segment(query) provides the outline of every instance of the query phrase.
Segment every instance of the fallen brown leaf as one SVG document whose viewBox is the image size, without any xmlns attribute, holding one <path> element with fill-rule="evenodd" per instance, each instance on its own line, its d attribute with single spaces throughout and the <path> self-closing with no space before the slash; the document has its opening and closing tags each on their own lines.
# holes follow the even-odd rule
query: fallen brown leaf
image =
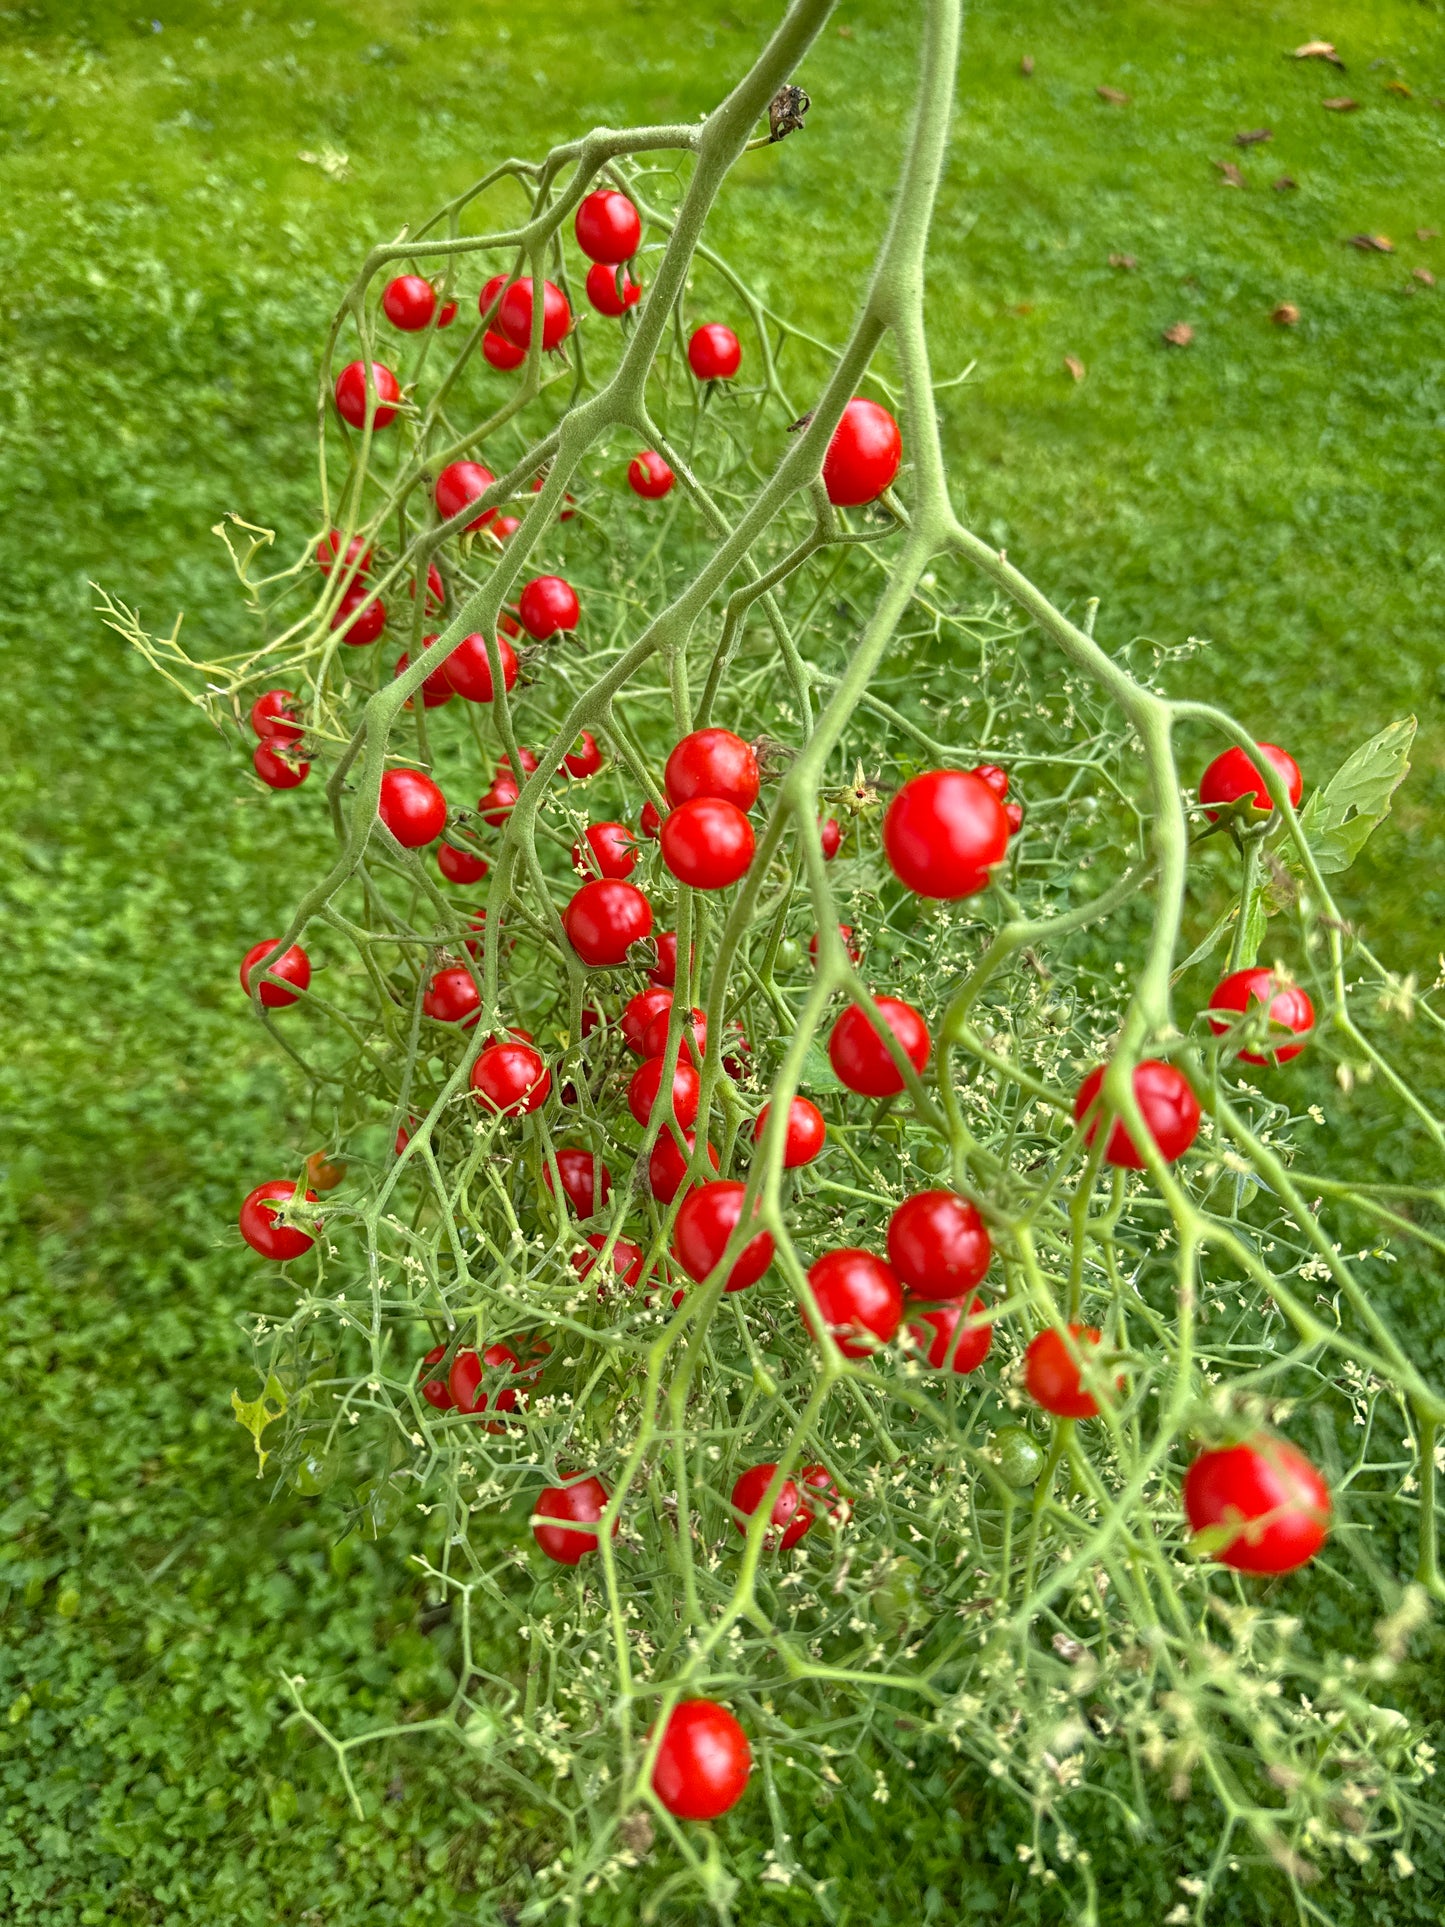
<svg viewBox="0 0 1445 1927">
<path fill-rule="evenodd" d="M 1335 112 L 1349 112 L 1356 111 L 1359 106 L 1359 102 L 1351 97 L 1341 96 L 1339 97 L 1329 97 L 1322 100 L 1321 104 L 1324 109 Z"/>
<path fill-rule="evenodd" d="M 840 25 L 837 30 L 838 36 L 847 39 L 852 39 L 854 36 L 854 31 L 852 27 L 847 25 Z"/>
<path fill-rule="evenodd" d="M 1280 192 L 1297 190 L 1298 182 L 1292 177 L 1286 174 L 1277 178 L 1272 184 L 1273 189 Z"/>
<path fill-rule="evenodd" d="M 1270 319 L 1278 326 L 1294 326 L 1300 321 L 1300 310 L 1296 305 L 1286 302 L 1281 302 L 1272 310 Z"/>
<path fill-rule="evenodd" d="M 1126 253 L 1111 253 L 1108 258 L 1108 265 L 1112 268 L 1129 271 L 1136 269 L 1138 264 L 1136 257 Z"/>
<path fill-rule="evenodd" d="M 1030 55 L 1024 55 L 1020 62 L 1020 72 L 1025 77 L 1030 77 L 1034 74 L 1035 65 L 1034 58 Z"/>
<path fill-rule="evenodd" d="M 1416 228 L 1414 237 L 1419 241 L 1424 242 L 1438 238 L 1439 231 L 1432 228 Z"/>
<path fill-rule="evenodd" d="M 1192 343 L 1194 336 L 1193 328 L 1187 322 L 1180 322 L 1170 326 L 1162 331 L 1162 340 L 1169 345 L 1179 347 L 1186 347 Z"/>
<path fill-rule="evenodd" d="M 1244 188 L 1246 184 L 1245 179 L 1240 169 L 1233 162 L 1217 160 L 1213 163 L 1220 173 L 1225 185 L 1237 188 Z"/>
<path fill-rule="evenodd" d="M 1407 83 L 1399 79 L 1394 79 L 1386 83 L 1385 90 L 1403 98 L 1413 98 L 1413 90 Z"/>
<path fill-rule="evenodd" d="M 1272 129 L 1263 128 L 1258 130 L 1236 132 L 1234 139 L 1235 146 L 1246 147 L 1271 141 L 1273 137 Z"/>
<path fill-rule="evenodd" d="M 1097 96 L 1109 104 L 1118 105 L 1129 104 L 1132 96 L 1108 85 L 1100 85 L 1095 88 Z"/>
<path fill-rule="evenodd" d="M 1012 305 L 1009 311 L 1017 316 L 1027 316 L 1034 311 L 1034 303 L 1025 302 Z"/>
<path fill-rule="evenodd" d="M 1342 69 L 1344 65 L 1333 44 L 1322 40 L 1313 40 L 1303 44 L 1293 51 L 1293 58 L 1297 59 L 1317 58 L 1325 60 Z"/>
<path fill-rule="evenodd" d="M 1064 356 L 1064 365 L 1075 383 L 1081 382 L 1085 377 L 1086 371 L 1085 364 L 1075 356 L 1071 354 Z"/>
<path fill-rule="evenodd" d="M 1434 287 L 1436 283 L 1436 278 L 1430 270 L 1422 266 L 1417 266 L 1413 271 L 1413 277 L 1427 287 Z"/>
<path fill-rule="evenodd" d="M 1388 236 L 1381 234 L 1372 235 L 1361 233 L 1349 237 L 1348 244 L 1361 251 L 1389 254 L 1395 252 L 1393 243 Z"/>
</svg>

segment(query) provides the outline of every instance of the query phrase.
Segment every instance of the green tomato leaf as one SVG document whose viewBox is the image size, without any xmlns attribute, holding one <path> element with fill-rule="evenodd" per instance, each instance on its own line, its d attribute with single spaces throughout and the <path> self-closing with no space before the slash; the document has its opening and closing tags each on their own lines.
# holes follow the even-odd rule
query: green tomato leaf
<svg viewBox="0 0 1445 1927">
<path fill-rule="evenodd" d="M 289 1405 L 286 1392 L 275 1374 L 270 1374 L 259 1398 L 252 1401 L 242 1400 L 238 1391 L 233 1390 L 231 1402 L 237 1421 L 252 1434 L 259 1462 L 257 1476 L 261 1478 L 269 1454 L 262 1447 L 261 1436 L 266 1427 L 283 1416 Z"/>
<path fill-rule="evenodd" d="M 1372 832 L 1390 812 L 1393 793 L 1409 772 L 1409 754 L 1418 724 L 1413 716 L 1397 721 L 1350 755 L 1328 783 L 1312 795 L 1300 813 L 1300 822 L 1322 873 L 1341 872 L 1350 866 Z"/>
</svg>

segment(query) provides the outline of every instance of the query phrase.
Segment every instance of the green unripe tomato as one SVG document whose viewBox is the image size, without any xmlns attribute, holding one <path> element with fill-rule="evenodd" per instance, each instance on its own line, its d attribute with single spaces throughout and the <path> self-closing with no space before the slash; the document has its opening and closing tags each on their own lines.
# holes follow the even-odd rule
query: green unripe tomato
<svg viewBox="0 0 1445 1927">
<path fill-rule="evenodd" d="M 335 1452 L 312 1451 L 307 1451 L 291 1471 L 289 1477 L 293 1489 L 302 1496 L 319 1496 L 333 1484 L 340 1471 L 340 1456 Z"/>
<path fill-rule="evenodd" d="M 924 1611 L 921 1582 L 921 1572 L 916 1562 L 907 1557 L 894 1560 L 886 1574 L 874 1589 L 872 1597 L 873 1609 L 881 1624 L 891 1632 L 899 1634 L 921 1619 Z"/>
<path fill-rule="evenodd" d="M 776 954 L 776 966 L 779 970 L 792 971 L 798 968 L 801 963 L 803 955 L 803 947 L 796 939 L 784 937 L 779 943 Z"/>
<path fill-rule="evenodd" d="M 1008 1425 L 999 1429 L 994 1440 L 1000 1474 L 1010 1486 L 1025 1487 L 1032 1485 L 1038 1478 L 1044 1463 L 1044 1452 L 1028 1430 L 1020 1425 Z"/>
</svg>

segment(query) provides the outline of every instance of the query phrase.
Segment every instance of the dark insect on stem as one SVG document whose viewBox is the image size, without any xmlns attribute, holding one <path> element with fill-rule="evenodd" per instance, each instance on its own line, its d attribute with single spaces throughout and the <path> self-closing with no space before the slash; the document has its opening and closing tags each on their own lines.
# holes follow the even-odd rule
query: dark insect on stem
<svg viewBox="0 0 1445 1927">
<path fill-rule="evenodd" d="M 770 141 L 776 143 L 804 128 L 804 118 L 811 105 L 810 97 L 803 88 L 790 83 L 782 86 L 774 96 L 769 105 Z"/>
</svg>

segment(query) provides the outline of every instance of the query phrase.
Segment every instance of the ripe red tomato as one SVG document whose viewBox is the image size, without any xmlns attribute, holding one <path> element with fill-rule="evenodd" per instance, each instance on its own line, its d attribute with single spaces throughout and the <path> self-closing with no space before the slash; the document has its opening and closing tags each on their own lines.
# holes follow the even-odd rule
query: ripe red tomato
<svg viewBox="0 0 1445 1927">
<path fill-rule="evenodd" d="M 602 822 L 589 825 L 582 840 L 573 846 L 572 857 L 573 867 L 585 874 L 620 880 L 627 878 L 636 866 L 637 854 L 633 833 L 626 825 L 615 822 Z"/>
<path fill-rule="evenodd" d="M 542 1057 L 529 1042 L 503 1041 L 487 1046 L 472 1065 L 469 1085 L 485 1108 L 503 1116 L 518 1116 L 535 1111 L 545 1102 L 551 1088 L 551 1075 Z"/>
<path fill-rule="evenodd" d="M 438 1411 L 443 1412 L 454 1409 L 454 1402 L 445 1380 L 432 1374 L 431 1368 L 439 1365 L 445 1356 L 447 1347 L 439 1344 L 425 1355 L 419 1367 L 419 1375 L 424 1380 L 420 1388 L 423 1398 Z"/>
<path fill-rule="evenodd" d="M 904 1286 L 913 1296 L 933 1302 L 962 1298 L 981 1282 L 992 1259 L 991 1238 L 973 1202 L 948 1190 L 928 1190 L 914 1194 L 897 1207 L 890 1218 L 887 1236 L 889 1261 Z"/>
<path fill-rule="evenodd" d="M 652 500 L 661 499 L 671 491 L 676 479 L 673 471 L 661 455 L 654 451 L 645 451 L 635 455 L 628 466 L 627 479 L 634 493 L 645 499 Z"/>
<path fill-rule="evenodd" d="M 856 1094 L 873 1097 L 895 1096 L 905 1088 L 903 1078 L 872 1020 L 859 1005 L 851 1005 L 839 1016 L 830 1036 L 828 1048 L 830 1062 L 840 1081 Z M 930 1059 L 931 1043 L 927 1026 L 919 1013 L 904 1001 L 881 995 L 875 1000 L 882 1018 L 916 1071 L 921 1074 Z"/>
<path fill-rule="evenodd" d="M 324 1149 L 308 1154 L 305 1163 L 306 1176 L 311 1187 L 320 1192 L 329 1192 L 344 1182 L 348 1167 L 343 1163 L 332 1163 Z"/>
<path fill-rule="evenodd" d="M 1009 777 L 1002 767 L 994 764 L 980 764 L 973 769 L 972 773 L 984 781 L 1001 802 L 1007 797 L 1009 786 Z"/>
<path fill-rule="evenodd" d="M 1189 1467 L 1183 1483 L 1184 1506 L 1192 1530 L 1197 1534 L 1218 1526 L 1242 1528 L 1213 1557 L 1239 1571 L 1269 1575 L 1292 1571 L 1312 1559 L 1324 1543 L 1331 1524 L 1332 1504 L 1328 1486 L 1314 1465 L 1288 1441 L 1261 1433 L 1244 1443 L 1202 1452 Z"/>
<path fill-rule="evenodd" d="M 652 1787 L 662 1805 L 677 1818 L 703 1821 L 714 1820 L 737 1804 L 745 1792 L 753 1758 L 746 1734 L 734 1716 L 719 1703 L 705 1699 L 680 1701 L 668 1718 L 653 1767 Z"/>
<path fill-rule="evenodd" d="M 263 693 L 252 705 L 249 718 L 252 729 L 263 743 L 284 745 L 299 742 L 303 735 L 303 729 L 296 720 L 299 714 L 297 700 L 292 692 L 278 688 Z"/>
<path fill-rule="evenodd" d="M 436 308 L 437 296 L 432 284 L 420 275 L 405 274 L 390 281 L 382 294 L 382 307 L 391 323 L 402 331 L 417 332 L 428 328 Z M 447 301 L 443 307 L 437 322 L 439 328 L 448 327 L 455 318 L 457 307 L 455 301 Z"/>
<path fill-rule="evenodd" d="M 448 1390 L 453 1406 L 468 1416 L 478 1416 L 490 1409 L 495 1413 L 517 1410 L 520 1395 L 517 1387 L 503 1386 L 491 1399 L 483 1389 L 484 1369 L 520 1371 L 521 1364 L 515 1353 L 505 1345 L 498 1343 L 488 1347 L 480 1357 L 474 1350 L 464 1349 L 457 1353 L 448 1376 Z M 486 1427 L 490 1433 L 502 1433 L 506 1428 L 500 1423 L 493 1422 Z"/>
<path fill-rule="evenodd" d="M 808 1099 L 798 1096 L 791 1099 L 785 1128 L 783 1162 L 784 1168 L 795 1168 L 812 1162 L 819 1156 L 826 1140 L 826 1123 L 819 1109 Z M 765 1104 L 756 1121 L 753 1134 L 755 1143 L 762 1141 L 771 1109 L 771 1103 Z"/>
<path fill-rule="evenodd" d="M 575 217 L 574 230 L 579 248 L 593 263 L 617 265 L 632 260 L 641 242 L 641 220 L 637 209 L 626 195 L 616 190 L 602 189 L 589 194 L 579 205 Z"/>
<path fill-rule="evenodd" d="M 294 1198 L 296 1187 L 291 1181 L 279 1180 L 265 1183 L 255 1188 L 244 1200 L 239 1216 L 239 1227 L 244 1240 L 262 1257 L 275 1262 L 284 1262 L 300 1256 L 312 1247 L 316 1238 L 299 1228 L 277 1222 L 277 1204 Z M 307 1202 L 317 1202 L 316 1192 L 308 1189 L 303 1193 Z"/>
<path fill-rule="evenodd" d="M 895 874 L 908 889 L 923 897 L 954 900 L 978 893 L 987 886 L 991 869 L 1006 857 L 1009 826 L 1003 806 L 988 784 L 972 771 L 936 770 L 912 777 L 893 798 L 886 813 L 883 828 L 884 851 Z"/>
<path fill-rule="evenodd" d="M 1102 1345 L 1102 1335 L 1097 1328 L 1070 1323 L 1068 1341 L 1057 1328 L 1050 1326 L 1038 1333 L 1026 1349 L 1024 1360 L 1024 1385 L 1029 1396 L 1044 1409 L 1059 1417 L 1080 1419 L 1096 1417 L 1099 1409 L 1095 1396 L 1082 1386 L 1081 1357 Z M 1124 1382 L 1122 1374 L 1116 1377 L 1115 1386 L 1122 1390 Z"/>
<path fill-rule="evenodd" d="M 596 1476 L 589 1476 L 564 1487 L 548 1487 L 541 1492 L 534 1507 L 533 1533 L 538 1545 L 547 1556 L 560 1564 L 576 1566 L 587 1553 L 598 1549 L 599 1534 L 575 1528 L 596 1524 L 602 1517 L 610 1496 L 601 1481 Z M 612 1537 L 617 1535 L 618 1522 L 613 1520 Z"/>
<path fill-rule="evenodd" d="M 1022 827 L 1024 818 L 1023 806 L 1016 801 L 1010 801 L 1004 804 L 1004 812 L 1010 838 L 1018 834 Z"/>
<path fill-rule="evenodd" d="M 628 1085 L 627 1100 L 630 1111 L 639 1124 L 647 1125 L 661 1089 L 664 1060 L 661 1056 L 646 1059 L 633 1073 Z M 672 1089 L 673 1121 L 684 1131 L 695 1122 L 699 1108 L 700 1078 L 695 1068 L 680 1057 L 673 1072 Z"/>
<path fill-rule="evenodd" d="M 310 762 L 290 759 L 279 753 L 266 742 L 258 743 L 253 753 L 253 766 L 258 777 L 272 789 L 288 789 L 296 787 L 306 780 L 310 770 Z"/>
<path fill-rule="evenodd" d="M 573 779 L 582 780 L 596 774 L 603 766 L 603 754 L 591 732 L 584 729 L 580 734 L 574 747 L 563 759 L 564 766 Z"/>
<path fill-rule="evenodd" d="M 983 1302 L 976 1294 L 966 1304 L 947 1304 L 921 1311 L 908 1325 L 908 1333 L 934 1369 L 950 1368 L 957 1374 L 969 1374 L 981 1365 L 991 1347 L 992 1325 L 982 1318 Z"/>
<path fill-rule="evenodd" d="M 343 595 L 330 625 L 333 630 L 342 632 L 341 640 L 352 647 L 372 644 L 381 634 L 386 622 L 386 610 L 379 598 L 367 596 L 364 585 L 355 582 Z"/>
<path fill-rule="evenodd" d="M 723 324 L 713 323 L 700 326 L 691 337 L 688 349 L 689 365 L 699 381 L 730 379 L 737 374 L 741 360 L 741 345 L 735 332 Z"/>
<path fill-rule="evenodd" d="M 1133 1070 L 1133 1089 L 1145 1123 L 1164 1162 L 1172 1163 L 1192 1145 L 1199 1127 L 1201 1105 L 1182 1073 L 1170 1064 L 1146 1058 Z M 1105 1163 L 1128 1169 L 1143 1170 L 1146 1162 L 1121 1121 L 1115 1120 L 1104 1151 Z M 1081 1085 L 1074 1106 L 1075 1121 L 1082 1120 L 1101 1090 L 1105 1069 L 1101 1065 L 1090 1072 Z M 1085 1132 L 1085 1143 L 1093 1144 L 1098 1128 L 1097 1116 Z"/>
<path fill-rule="evenodd" d="M 644 893 L 628 882 L 603 877 L 582 885 L 574 894 L 562 917 L 567 936 L 578 956 L 591 967 L 611 967 L 623 963 L 632 944 L 644 940 L 652 930 L 652 909 Z"/>
<path fill-rule="evenodd" d="M 625 1238 L 618 1238 L 613 1247 L 611 1261 L 612 1270 L 617 1280 L 627 1289 L 635 1289 L 642 1277 L 645 1254 L 639 1246 Z M 580 1278 L 586 1278 L 595 1269 L 598 1258 L 579 1251 L 571 1260 Z M 585 1243 L 595 1253 L 601 1253 L 607 1245 L 607 1235 L 600 1233 L 586 1235 Z M 605 1286 L 599 1283 L 598 1290 L 599 1298 L 605 1295 Z"/>
<path fill-rule="evenodd" d="M 662 817 L 651 800 L 647 798 L 644 802 L 640 815 L 640 827 L 643 834 L 654 841 L 660 837 Z"/>
<path fill-rule="evenodd" d="M 725 800 L 744 812 L 752 808 L 759 794 L 760 774 L 756 756 L 751 746 L 727 729 L 712 727 L 693 732 L 679 741 L 670 754 L 665 769 L 665 789 L 670 804 L 676 806 L 696 798 L 715 798 Z"/>
<path fill-rule="evenodd" d="M 746 1186 L 742 1181 L 718 1179 L 691 1190 L 681 1206 L 674 1226 L 672 1250 L 680 1265 L 698 1283 L 708 1278 L 719 1263 L 729 1240 L 741 1219 Z M 741 1291 L 756 1283 L 767 1270 L 774 1256 L 774 1242 L 767 1230 L 761 1230 L 746 1243 L 730 1269 L 724 1286 L 727 1292 Z M 756 1209 L 750 1222 L 757 1222 Z"/>
<path fill-rule="evenodd" d="M 489 316 L 494 305 L 507 283 L 508 277 L 504 274 L 496 274 L 489 278 L 480 289 L 478 297 L 478 316 L 485 321 Z"/>
<path fill-rule="evenodd" d="M 446 826 L 447 802 L 437 785 L 424 773 L 410 769 L 387 770 L 382 776 L 378 807 L 379 818 L 402 846 L 409 849 L 419 848 L 435 840 Z"/>
<path fill-rule="evenodd" d="M 831 439 L 821 469 L 828 500 L 836 506 L 857 506 L 873 502 L 894 480 L 902 459 L 902 439 L 898 423 L 888 410 L 868 398 L 855 397 L 848 402 Z"/>
<path fill-rule="evenodd" d="M 443 608 L 445 600 L 445 587 L 439 571 L 434 563 L 428 563 L 426 580 L 425 614 L 432 617 Z M 414 574 L 408 583 L 408 592 L 414 602 L 417 591 L 417 579 Z"/>
<path fill-rule="evenodd" d="M 679 1056 L 699 1067 L 707 1047 L 707 1020 L 704 1012 L 694 1006 L 690 1021 L 684 1021 L 680 1039 Z M 650 1019 L 643 1040 L 643 1056 L 650 1058 L 664 1055 L 670 1025 L 672 998 L 669 992 L 667 1007 L 658 1010 Z"/>
<path fill-rule="evenodd" d="M 334 394 L 336 406 L 343 419 L 354 428 L 361 429 L 365 424 L 368 403 L 372 398 L 368 391 L 366 364 L 357 360 L 345 366 L 336 378 Z M 383 364 L 372 362 L 370 366 L 371 384 L 374 391 L 374 428 L 379 430 L 389 425 L 396 416 L 401 390 L 393 372 Z"/>
<path fill-rule="evenodd" d="M 641 299 L 643 289 L 625 269 L 621 276 L 621 295 L 618 291 L 617 269 L 599 263 L 589 269 L 585 282 L 586 298 L 596 311 L 609 318 L 618 318 Z"/>
<path fill-rule="evenodd" d="M 423 1013 L 434 1021 L 470 1028 L 477 1022 L 480 1010 L 480 995 L 470 971 L 460 966 L 452 966 L 434 973 L 423 999 Z"/>
<path fill-rule="evenodd" d="M 576 630 L 580 617 L 580 605 L 575 592 L 564 579 L 554 576 L 541 576 L 529 581 L 519 599 L 518 610 L 523 627 L 535 640 L 543 640 L 558 632 Z"/>
<path fill-rule="evenodd" d="M 425 677 L 422 686 L 423 706 L 428 709 L 444 705 L 452 699 L 455 692 L 450 682 L 448 665 L 444 664 Z M 403 652 L 398 659 L 393 673 L 395 678 L 399 678 L 409 665 L 409 652 Z M 434 634 L 423 637 L 423 647 L 429 649 L 439 638 Z M 413 701 L 409 698 L 404 706 L 410 710 L 413 706 Z"/>
<path fill-rule="evenodd" d="M 660 841 L 664 863 L 675 878 L 687 886 L 709 891 L 727 888 L 745 875 L 756 849 L 751 823 L 740 808 L 719 798 L 697 797 L 672 809 L 661 826 Z"/>
<path fill-rule="evenodd" d="M 504 759 L 487 791 L 479 798 L 477 807 L 484 821 L 495 827 L 503 827 L 520 794 L 520 786 Z"/>
<path fill-rule="evenodd" d="M 499 371 L 505 372 L 514 370 L 526 360 L 526 349 L 514 344 L 501 334 L 489 329 L 485 333 L 483 341 L 483 356 L 490 365 Z"/>
<path fill-rule="evenodd" d="M 1283 1032 L 1305 1040 L 1313 1029 L 1315 1016 L 1312 1000 L 1301 986 L 1281 983 L 1272 969 L 1261 965 L 1232 972 L 1217 985 L 1209 998 L 1209 1010 L 1243 1014 L 1256 1005 L 1267 1008 L 1269 1035 Z M 1277 1045 L 1262 1053 L 1240 1050 L 1239 1061 L 1256 1065 L 1281 1065 L 1301 1055 L 1306 1043 L 1302 1042 Z M 1210 1026 L 1216 1035 L 1226 1035 L 1230 1028 L 1229 1022 L 1210 1019 Z"/>
<path fill-rule="evenodd" d="M 469 885 L 479 882 L 488 874 L 489 866 L 486 859 L 468 850 L 464 850 L 447 843 L 441 843 L 437 851 L 438 866 L 445 880 L 457 885 Z"/>
<path fill-rule="evenodd" d="M 829 817 L 820 821 L 819 826 L 820 842 L 824 859 L 831 862 L 837 855 L 842 842 L 842 829 L 836 818 Z"/>
<path fill-rule="evenodd" d="M 782 1535 L 776 1542 L 781 1551 L 791 1550 L 805 1535 L 814 1523 L 814 1516 L 793 1478 L 783 1481 L 769 1516 L 769 1525 Z M 735 1482 L 731 1496 L 735 1524 L 740 1533 L 747 1533 L 746 1521 L 756 1514 L 777 1471 L 776 1461 L 750 1467 Z"/>
<path fill-rule="evenodd" d="M 262 978 L 259 992 L 261 1004 L 268 1008 L 279 1008 L 292 1005 L 298 1001 L 296 990 L 304 991 L 309 985 L 311 973 L 308 955 L 300 945 L 293 944 L 271 965 Z M 274 949 L 276 940 L 263 940 L 250 948 L 242 961 L 239 974 L 242 990 L 251 995 L 251 971 Z M 284 988 L 289 984 L 295 989 Z"/>
<path fill-rule="evenodd" d="M 690 1130 L 684 1132 L 682 1144 L 672 1129 L 665 1126 L 661 1131 L 649 1155 L 648 1168 L 649 1183 L 654 1197 L 661 1203 L 669 1205 L 687 1180 L 687 1170 L 696 1146 L 696 1134 Z M 718 1169 L 718 1155 L 711 1143 L 705 1143 L 704 1150 L 714 1170 Z"/>
<path fill-rule="evenodd" d="M 1237 747 L 1232 747 L 1208 764 L 1200 780 L 1199 795 L 1202 804 L 1230 805 L 1247 796 L 1253 796 L 1252 811 L 1269 812 L 1274 807 L 1256 762 Z M 1302 796 L 1302 774 L 1295 760 L 1279 746 L 1260 742 L 1256 747 L 1273 767 L 1284 784 L 1292 805 L 1297 808 Z M 1220 811 L 1211 809 L 1205 811 L 1211 821 L 1217 821 Z"/>
<path fill-rule="evenodd" d="M 855 966 L 861 962 L 862 956 L 861 946 L 855 939 L 853 926 L 840 923 L 837 927 L 839 937 L 849 957 Z M 809 957 L 816 966 L 819 943 L 818 935 L 816 931 L 809 941 Z"/>
<path fill-rule="evenodd" d="M 606 1205 L 611 1189 L 611 1176 L 607 1167 L 589 1151 L 579 1147 L 562 1146 L 556 1148 L 555 1157 L 564 1193 L 577 1217 L 587 1220 Z M 549 1191 L 555 1191 L 550 1162 L 543 1160 L 543 1176 Z M 600 1171 L 600 1192 L 596 1187 L 596 1178 Z"/>
<path fill-rule="evenodd" d="M 329 575 L 342 545 L 340 531 L 334 530 L 323 536 L 318 544 L 316 555 L 317 564 L 323 575 Z M 353 536 L 347 544 L 343 562 L 344 569 L 355 563 L 354 576 L 364 575 L 369 571 L 372 559 L 371 551 L 366 548 L 361 536 Z"/>
<path fill-rule="evenodd" d="M 675 986 L 677 961 L 677 934 L 673 932 L 663 932 L 658 935 L 655 941 L 658 962 L 649 969 L 649 975 L 655 983 L 661 986 Z"/>
<path fill-rule="evenodd" d="M 516 346 L 525 349 L 530 345 L 533 320 L 533 283 L 531 277 L 522 277 L 507 288 L 502 298 L 496 319 L 497 330 Z M 542 348 L 549 351 L 558 347 L 572 327 L 571 308 L 561 290 L 549 281 L 545 281 L 543 299 Z"/>
<path fill-rule="evenodd" d="M 493 486 L 496 477 L 479 462 L 460 460 L 447 465 L 438 474 L 434 487 L 434 499 L 439 518 L 445 522 L 451 521 Z M 466 524 L 464 532 L 468 533 L 481 529 L 494 520 L 497 512 L 493 507 Z"/>
<path fill-rule="evenodd" d="M 660 1012 L 668 1012 L 674 995 L 671 990 L 656 988 L 635 994 L 624 1007 L 621 1020 L 621 1028 L 624 1041 L 628 1048 L 641 1057 L 649 1054 L 644 1047 L 647 1030 L 653 1018 Z"/>
<path fill-rule="evenodd" d="M 489 526 L 488 532 L 501 547 L 522 525 L 519 517 L 497 513 Z"/>
<path fill-rule="evenodd" d="M 890 1266 L 868 1251 L 857 1248 L 839 1248 L 823 1254 L 810 1268 L 808 1278 L 814 1304 L 804 1304 L 803 1315 L 810 1331 L 818 1337 L 818 1319 L 834 1339 L 843 1355 L 850 1358 L 869 1357 L 879 1344 L 888 1344 L 896 1334 L 903 1314 L 903 1292 Z"/>
<path fill-rule="evenodd" d="M 462 638 L 446 661 L 445 670 L 453 690 L 466 700 L 481 703 L 491 703 L 495 692 L 486 639 L 482 634 L 472 634 Z M 497 646 L 505 689 L 509 691 L 517 684 L 518 658 L 507 637 L 498 635 Z"/>
</svg>

